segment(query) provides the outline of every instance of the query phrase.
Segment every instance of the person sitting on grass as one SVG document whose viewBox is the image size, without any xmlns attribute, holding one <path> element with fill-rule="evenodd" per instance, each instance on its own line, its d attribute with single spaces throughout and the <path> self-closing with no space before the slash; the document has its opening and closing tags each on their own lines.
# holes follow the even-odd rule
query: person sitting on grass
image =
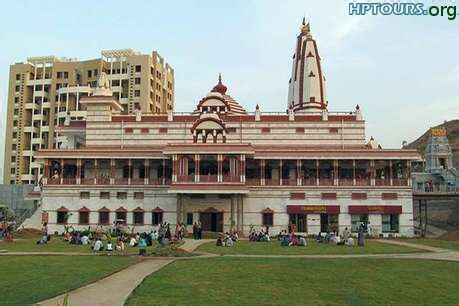
<svg viewBox="0 0 459 306">
<path fill-rule="evenodd" d="M 146 241 L 143 237 L 141 237 L 138 244 L 139 248 L 139 255 L 142 256 L 146 256 L 146 250 L 147 246 Z"/>
<path fill-rule="evenodd" d="M 95 252 L 103 251 L 103 244 L 100 238 L 97 238 L 97 239 L 94 244 L 93 249 L 94 253 Z"/>
<path fill-rule="evenodd" d="M 290 241 L 289 246 L 297 246 L 299 243 L 298 238 L 293 231 L 290 235 Z"/>
<path fill-rule="evenodd" d="M 134 236 L 133 235 L 130 239 L 129 244 L 130 247 L 136 247 L 138 244 L 138 242 Z"/>
<path fill-rule="evenodd" d="M 87 245 L 89 242 L 89 237 L 87 235 L 83 235 L 80 239 L 81 240 L 81 244 L 83 245 Z"/>
<path fill-rule="evenodd" d="M 347 246 L 351 246 L 351 247 L 355 245 L 355 243 L 354 238 L 350 237 L 345 241 L 345 245 Z"/>
<path fill-rule="evenodd" d="M 113 246 L 111 241 L 110 239 L 107 243 L 106 249 L 107 251 L 107 255 L 112 255 L 113 251 Z"/>
<path fill-rule="evenodd" d="M 222 235 L 219 235 L 216 241 L 216 246 L 223 246 L 223 240 L 221 236 Z"/>
<path fill-rule="evenodd" d="M 289 236 L 287 235 L 283 235 L 281 238 L 281 246 L 289 246 L 290 242 L 289 240 Z"/>
<path fill-rule="evenodd" d="M 299 239 L 299 244 L 297 245 L 302 246 L 307 246 L 307 241 L 305 237 L 304 236 L 300 236 Z"/>
<path fill-rule="evenodd" d="M 125 255 L 125 246 L 124 242 L 122 238 L 119 238 L 117 239 L 116 250 L 120 252 L 124 255 Z"/>
</svg>

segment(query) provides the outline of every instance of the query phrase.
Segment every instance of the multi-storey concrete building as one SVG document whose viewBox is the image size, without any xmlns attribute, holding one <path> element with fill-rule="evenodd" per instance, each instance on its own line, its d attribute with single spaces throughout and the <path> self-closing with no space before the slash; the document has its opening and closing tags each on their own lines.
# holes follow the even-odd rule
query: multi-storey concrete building
<svg viewBox="0 0 459 306">
<path fill-rule="evenodd" d="M 42 199 L 43 219 L 47 221 L 51 230 L 62 231 L 65 224 L 80 228 L 91 226 L 110 226 L 114 220 L 123 222 L 139 231 L 148 230 L 165 220 L 170 223 L 185 222 L 190 226 L 199 219 L 205 231 L 219 232 L 234 228 L 246 234 L 252 226 L 269 226 L 277 231 L 293 223 L 299 232 L 313 234 L 326 231 L 350 229 L 355 232 L 361 223 L 372 225 L 375 234 L 413 236 L 412 194 L 410 176 L 411 160 L 419 158 L 416 150 L 382 149 L 372 138 L 367 142 L 365 138 L 365 122 L 359 105 L 349 112 L 329 112 L 325 91 L 324 78 L 317 46 L 308 25 L 303 24 L 297 41 L 287 110 L 277 113 L 263 113 L 258 105 L 253 113 L 248 113 L 228 92 L 220 77 L 218 84 L 198 102 L 194 112 L 162 115 L 141 113 L 123 114 L 125 107 L 114 97 L 105 75 L 101 75 L 98 87 L 91 96 L 79 100 L 87 109 L 87 121 L 76 121 L 59 126 L 59 131 L 68 138 L 66 149 L 41 149 L 38 156 L 45 164 Z"/>
<path fill-rule="evenodd" d="M 43 173 L 42 167 L 35 159 L 35 152 L 40 149 L 58 148 L 63 139 L 56 131 L 56 127 L 72 120 L 84 120 L 86 116 L 86 108 L 79 102 L 83 97 L 91 96 L 99 75 L 103 72 L 107 74 L 114 98 L 122 105 L 124 114 L 133 114 L 137 108 L 144 113 L 166 113 L 172 110 L 174 105 L 174 71 L 155 50 L 151 55 L 141 54 L 129 49 L 123 50 L 102 51 L 101 59 L 80 61 L 73 59 L 58 58 L 53 56 L 28 58 L 25 63 L 17 63 L 11 66 L 10 73 L 5 147 L 4 180 L 5 184 L 36 183 L 38 176 Z"/>
</svg>

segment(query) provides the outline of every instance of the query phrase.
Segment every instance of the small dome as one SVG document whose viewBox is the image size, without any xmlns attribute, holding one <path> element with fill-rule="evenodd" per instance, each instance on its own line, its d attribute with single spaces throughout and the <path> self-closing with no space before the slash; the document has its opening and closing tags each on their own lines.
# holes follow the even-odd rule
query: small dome
<svg viewBox="0 0 459 306">
<path fill-rule="evenodd" d="M 226 93 L 227 89 L 227 87 L 226 86 L 222 84 L 222 81 L 221 74 L 219 74 L 219 81 L 217 85 L 210 91 L 213 92 L 217 92 L 223 95 Z"/>
</svg>

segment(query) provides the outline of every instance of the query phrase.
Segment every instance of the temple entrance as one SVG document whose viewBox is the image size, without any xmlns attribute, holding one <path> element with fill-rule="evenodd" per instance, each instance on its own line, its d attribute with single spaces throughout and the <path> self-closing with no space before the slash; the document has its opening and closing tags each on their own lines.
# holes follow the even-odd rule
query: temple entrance
<svg viewBox="0 0 459 306">
<path fill-rule="evenodd" d="M 214 211 L 206 211 L 200 213 L 200 221 L 202 226 L 202 230 L 206 232 L 223 232 L 223 214 L 222 212 Z"/>
</svg>

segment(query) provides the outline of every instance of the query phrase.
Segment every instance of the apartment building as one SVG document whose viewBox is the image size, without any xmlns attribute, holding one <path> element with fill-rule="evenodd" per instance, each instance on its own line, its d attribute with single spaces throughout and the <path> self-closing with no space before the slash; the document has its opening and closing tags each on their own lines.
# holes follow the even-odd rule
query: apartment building
<svg viewBox="0 0 459 306">
<path fill-rule="evenodd" d="M 35 153 L 40 149 L 58 148 L 62 140 L 56 127 L 64 124 L 66 120 L 84 120 L 86 116 L 86 107 L 79 102 L 82 97 L 91 96 L 99 75 L 105 71 L 114 97 L 123 107 L 123 114 L 132 114 L 138 110 L 147 114 L 164 114 L 174 109 L 174 69 L 155 51 L 150 54 L 142 54 L 131 49 L 102 51 L 100 59 L 80 60 L 50 56 L 28 58 L 26 62 L 14 64 L 10 67 L 4 166 L 4 184 L 35 184 L 43 171 L 42 165 L 35 160 Z"/>
</svg>

